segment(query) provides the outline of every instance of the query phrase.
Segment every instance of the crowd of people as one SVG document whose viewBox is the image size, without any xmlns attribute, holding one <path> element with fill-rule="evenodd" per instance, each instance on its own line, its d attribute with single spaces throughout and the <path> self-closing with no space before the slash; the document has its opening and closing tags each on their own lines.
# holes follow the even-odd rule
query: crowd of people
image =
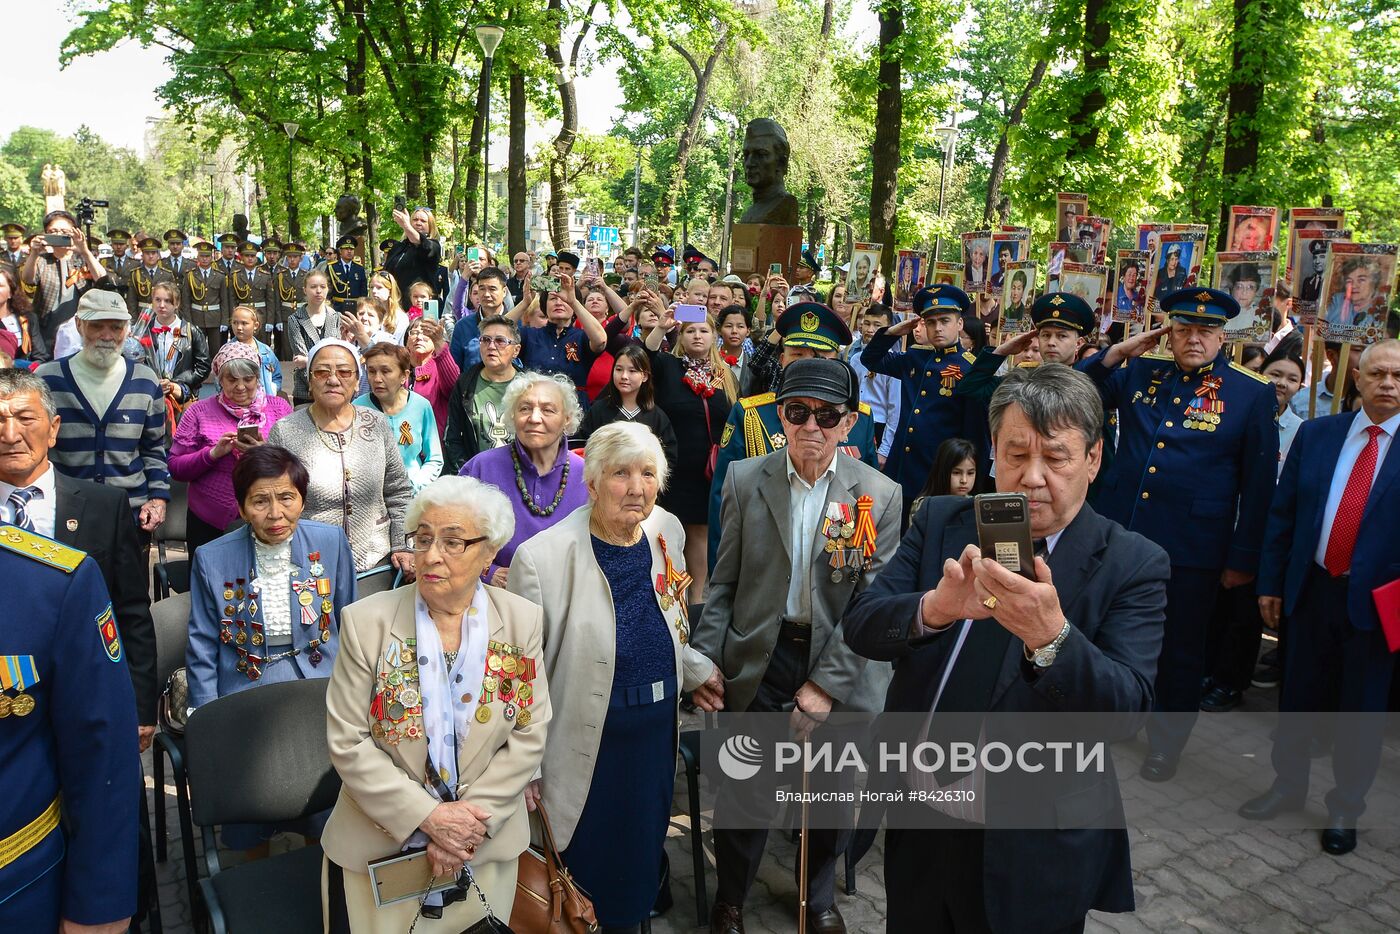
<svg viewBox="0 0 1400 934">
<path fill-rule="evenodd" d="M 1162 324 L 1135 334 L 1110 333 L 1080 296 L 1050 291 L 1026 305 L 1032 329 L 992 343 L 969 295 L 949 283 L 914 288 L 911 312 L 894 314 L 877 273 L 859 303 L 821 282 L 812 253 L 784 274 L 729 276 L 699 250 L 625 250 L 608 270 L 571 252 L 503 257 L 473 245 L 448 269 L 431 210 L 395 211 L 402 238 L 384 244 L 385 267 L 367 271 L 352 237 L 313 261 L 300 243 L 165 240 L 108 230 L 113 256 L 101 260 L 70 214 L 53 211 L 27 246 L 18 224 L 0 263 L 0 565 L 25 617 L 0 626 L 1 718 L 25 731 L 0 743 L 37 776 L 0 816 L 16 856 L 0 867 L 0 928 L 46 932 L 63 923 L 121 929 L 137 909 L 139 760 L 158 727 L 148 552 L 178 485 L 191 571 L 186 713 L 271 682 L 328 677 L 327 740 L 342 789 L 334 809 L 294 825 L 228 825 L 221 844 L 258 858 L 275 832 L 298 831 L 324 848 L 321 906 L 327 931 L 463 931 L 482 918 L 483 901 L 452 890 L 378 907 L 368 865 L 402 850 L 421 857 L 425 883 L 465 872 L 505 921 L 538 809 L 605 932 L 644 931 L 666 883 L 663 850 L 674 791 L 677 709 L 789 713 L 794 736 L 820 739 L 832 712 L 1102 711 L 1140 716 L 1150 745 L 1140 777 L 1171 782 L 1184 758 L 1197 711 L 1233 710 L 1252 684 L 1279 685 L 1282 712 L 1387 711 L 1394 667 L 1379 590 L 1400 576 L 1386 534 L 1400 518 L 1400 459 L 1387 456 L 1400 421 L 1400 341 L 1326 350 L 1318 372 L 1281 285 L 1267 342 L 1231 349 L 1224 328 L 1241 310 L 1230 293 L 1195 286 L 1161 293 Z M 1081 930 L 1089 910 L 1132 910 L 1127 832 L 1102 828 L 1008 834 L 988 829 L 997 780 L 978 771 L 951 787 L 982 792 L 977 806 L 938 807 L 920 829 L 890 823 L 885 852 L 890 931 Z M 770 786 L 724 781 L 716 810 L 714 934 L 739 934 L 775 807 Z M 1323 850 L 1348 853 L 1380 760 L 1380 726 L 1336 731 Z M 991 490 L 1027 495 L 1035 574 L 1022 578 L 979 554 L 972 496 Z M 1257 821 L 1305 806 L 1314 726 L 1286 719 L 1274 740 L 1275 783 L 1239 810 Z M 849 833 L 808 832 L 806 927 L 822 934 L 846 930 L 833 882 Z M 383 572 L 401 583 L 358 600 L 357 580 Z M 1266 630 L 1279 644 L 1260 659 Z"/>
</svg>

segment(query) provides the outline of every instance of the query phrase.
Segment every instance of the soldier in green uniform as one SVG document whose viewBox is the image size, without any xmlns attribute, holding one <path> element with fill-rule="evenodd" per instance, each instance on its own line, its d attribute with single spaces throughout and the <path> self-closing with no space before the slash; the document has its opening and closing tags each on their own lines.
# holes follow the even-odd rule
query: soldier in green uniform
<svg viewBox="0 0 1400 934">
<path fill-rule="evenodd" d="M 168 271 L 175 281 L 179 281 L 184 271 L 189 265 L 183 255 L 186 239 L 186 235 L 178 229 L 170 229 L 165 232 L 164 236 L 168 249 L 168 254 L 160 260 L 160 265 Z"/>
<path fill-rule="evenodd" d="M 162 282 L 178 282 L 177 278 L 161 263 L 161 243 L 153 237 L 146 237 L 139 242 L 141 253 L 141 263 L 130 270 L 127 277 L 127 289 L 126 300 L 133 322 L 137 321 L 143 313 L 150 311 L 152 302 L 151 291 L 156 284 Z"/>
<path fill-rule="evenodd" d="M 125 292 L 128 275 L 133 268 L 139 264 L 139 260 L 129 255 L 128 250 L 131 240 L 131 234 L 124 229 L 114 228 L 106 232 L 113 255 L 102 259 L 102 263 L 118 286 L 118 291 Z"/>
<path fill-rule="evenodd" d="M 720 438 L 710 495 L 708 563 L 713 568 L 717 553 L 720 530 L 720 505 L 725 475 L 733 461 L 766 454 L 785 445 L 786 438 L 779 414 L 776 392 L 766 392 L 741 398 L 731 411 Z M 836 359 L 842 346 L 851 343 L 852 335 L 846 323 L 830 307 L 814 302 L 802 302 L 789 307 L 777 321 L 775 328 L 781 337 L 780 365 L 784 367 L 795 359 L 818 357 Z M 860 402 L 858 418 L 839 451 L 861 460 L 872 467 L 877 466 L 873 419 L 869 405 Z"/>
<path fill-rule="evenodd" d="M 275 238 L 267 237 L 261 245 L 263 259 L 262 268 L 268 272 L 269 276 L 275 278 L 277 271 L 281 268 L 282 262 L 283 244 Z"/>
<path fill-rule="evenodd" d="M 214 245 L 202 240 L 195 244 L 196 258 L 194 267 L 187 269 L 181 279 L 182 306 L 191 324 L 200 328 L 205 335 L 211 356 L 223 344 L 223 333 L 227 330 L 230 308 L 229 299 L 231 291 L 228 285 L 228 275 L 214 267 Z"/>
<path fill-rule="evenodd" d="M 214 265 L 216 269 L 226 274 L 232 273 L 241 266 L 237 258 L 237 251 L 239 244 L 239 240 L 237 236 L 231 233 L 225 233 L 217 238 L 220 254 L 219 258 Z"/>
<path fill-rule="evenodd" d="M 257 246 L 249 241 L 240 245 L 239 254 L 243 267 L 227 277 L 229 293 L 226 301 L 228 312 L 241 305 L 250 307 L 256 310 L 269 330 L 272 326 L 269 315 L 274 295 L 274 287 L 271 277 L 259 263 Z M 226 324 L 222 330 L 227 330 Z"/>
<path fill-rule="evenodd" d="M 282 264 L 273 276 L 278 306 L 278 320 L 284 322 L 305 301 L 304 292 L 304 284 L 309 271 L 301 267 L 306 248 L 302 244 L 293 242 L 286 245 Z"/>
<path fill-rule="evenodd" d="M 16 223 L 6 223 L 1 229 L 5 243 L 4 250 L 0 252 L 0 267 L 8 268 L 17 274 L 23 263 L 28 250 L 23 247 L 25 231 L 24 226 Z"/>
</svg>

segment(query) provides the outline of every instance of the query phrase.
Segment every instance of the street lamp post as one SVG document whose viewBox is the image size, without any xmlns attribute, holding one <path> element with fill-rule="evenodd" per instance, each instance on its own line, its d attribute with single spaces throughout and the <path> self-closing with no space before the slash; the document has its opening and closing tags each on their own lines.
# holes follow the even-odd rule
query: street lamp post
<svg viewBox="0 0 1400 934">
<path fill-rule="evenodd" d="M 944 203 L 947 177 L 952 167 L 958 130 L 955 124 L 936 128 L 935 133 L 943 147 L 943 157 L 941 170 L 937 213 L 940 223 L 939 233 L 935 237 L 934 263 L 938 263 L 941 244 L 941 223 L 944 212 Z"/>
<path fill-rule="evenodd" d="M 488 212 L 490 183 L 489 166 L 490 124 L 490 78 L 494 54 L 504 35 L 504 27 L 494 24 L 486 24 L 475 27 L 475 34 L 484 55 L 484 59 L 481 80 L 484 89 L 483 138 L 483 163 L 482 238 L 483 242 L 489 249 L 489 216 Z"/>
<path fill-rule="evenodd" d="M 301 236 L 297 205 L 294 193 L 293 169 L 294 141 L 299 129 L 299 124 L 295 122 L 283 122 L 282 126 L 287 135 L 289 141 L 288 160 L 288 231 L 290 240 L 299 240 Z"/>
</svg>

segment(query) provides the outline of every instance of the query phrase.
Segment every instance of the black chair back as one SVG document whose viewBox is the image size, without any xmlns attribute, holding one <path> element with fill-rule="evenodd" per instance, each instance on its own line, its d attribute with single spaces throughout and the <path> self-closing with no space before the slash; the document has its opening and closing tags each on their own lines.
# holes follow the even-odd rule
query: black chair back
<svg viewBox="0 0 1400 934">
<path fill-rule="evenodd" d="M 185 731 L 186 759 L 195 823 L 205 827 L 230 823 L 273 823 L 293 820 L 332 808 L 338 796 L 340 780 L 330 762 L 326 733 L 326 699 L 328 680 L 319 678 L 262 685 L 215 700 L 197 709 L 190 717 Z"/>
<path fill-rule="evenodd" d="M 171 674 L 186 663 L 189 626 L 191 611 L 191 597 L 189 593 L 179 593 L 152 603 L 151 610 L 156 637 L 157 657 L 157 686 L 163 690 Z"/>
<path fill-rule="evenodd" d="M 357 575 L 356 590 L 356 599 L 362 599 L 367 596 L 392 589 L 395 583 L 397 571 L 393 566 L 388 564 L 369 569 Z"/>
<path fill-rule="evenodd" d="M 172 480 L 170 484 L 170 499 L 167 505 L 165 521 L 153 533 L 153 538 L 157 543 L 176 542 L 184 543 L 187 538 L 188 483 Z"/>
</svg>

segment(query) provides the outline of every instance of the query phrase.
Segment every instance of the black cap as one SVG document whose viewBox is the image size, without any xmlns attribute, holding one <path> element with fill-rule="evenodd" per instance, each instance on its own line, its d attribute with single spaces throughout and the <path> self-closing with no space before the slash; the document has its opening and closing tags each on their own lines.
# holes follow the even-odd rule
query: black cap
<svg viewBox="0 0 1400 934">
<path fill-rule="evenodd" d="M 394 239 L 383 239 L 379 245 L 379 250 L 382 252 L 388 252 L 392 249 L 396 242 Z"/>
<path fill-rule="evenodd" d="M 821 265 L 811 248 L 803 251 L 797 265 L 808 268 L 815 273 L 819 273 L 821 269 Z"/>
<path fill-rule="evenodd" d="M 336 249 L 350 248 L 354 248 L 358 246 L 356 239 L 348 234 L 339 238 L 336 242 Z"/>
<path fill-rule="evenodd" d="M 777 398 L 779 402 L 796 397 L 808 397 L 848 407 L 851 411 L 855 411 L 859 402 L 859 381 L 853 369 L 846 363 L 838 359 L 816 358 L 804 358 L 790 362 L 783 370 L 781 385 Z"/>
<path fill-rule="evenodd" d="M 1095 311 L 1084 299 L 1072 293 L 1056 291 L 1043 294 L 1031 306 L 1031 317 L 1035 327 L 1055 326 L 1070 330 L 1084 336 L 1093 332 L 1095 324 Z"/>
<path fill-rule="evenodd" d="M 566 250 L 559 252 L 556 258 L 558 262 L 570 264 L 574 270 L 579 270 L 581 263 L 580 257 L 575 253 Z"/>
</svg>

